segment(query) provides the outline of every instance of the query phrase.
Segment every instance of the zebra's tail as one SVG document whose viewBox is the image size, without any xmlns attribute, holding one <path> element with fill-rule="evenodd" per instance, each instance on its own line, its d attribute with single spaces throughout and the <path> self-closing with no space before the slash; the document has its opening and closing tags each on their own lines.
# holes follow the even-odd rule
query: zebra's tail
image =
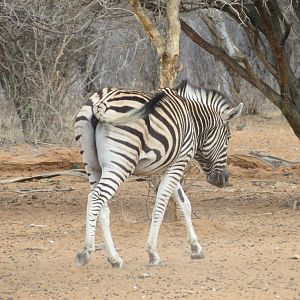
<svg viewBox="0 0 300 300">
<path fill-rule="evenodd" d="M 98 160 L 96 143 L 95 138 L 95 129 L 97 125 L 98 121 L 95 117 L 93 113 L 93 107 L 94 103 L 97 99 L 96 97 L 92 96 L 84 105 L 78 113 L 75 120 L 75 139 L 80 145 L 80 151 L 86 172 L 89 177 L 89 181 L 92 188 L 99 179 L 99 175 L 94 174 L 100 174 L 101 170 Z"/>
<path fill-rule="evenodd" d="M 145 117 L 152 113 L 158 104 L 166 95 L 166 93 L 162 90 L 158 92 L 143 106 L 141 108 L 133 109 L 119 116 L 114 117 L 110 116 L 105 117 L 105 113 L 101 118 L 101 121 L 107 123 L 107 124 L 118 125 L 127 124 L 125 123 L 133 122 L 137 120 Z"/>
</svg>

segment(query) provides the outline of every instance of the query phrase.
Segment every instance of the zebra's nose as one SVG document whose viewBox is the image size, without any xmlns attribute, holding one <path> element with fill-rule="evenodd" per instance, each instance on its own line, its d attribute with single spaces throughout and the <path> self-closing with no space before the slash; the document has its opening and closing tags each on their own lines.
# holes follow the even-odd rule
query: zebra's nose
<svg viewBox="0 0 300 300">
<path fill-rule="evenodd" d="M 210 176 L 207 177 L 208 182 L 213 185 L 219 187 L 224 187 L 228 181 L 229 177 L 229 174 L 227 170 L 225 169 L 214 173 Z"/>
</svg>

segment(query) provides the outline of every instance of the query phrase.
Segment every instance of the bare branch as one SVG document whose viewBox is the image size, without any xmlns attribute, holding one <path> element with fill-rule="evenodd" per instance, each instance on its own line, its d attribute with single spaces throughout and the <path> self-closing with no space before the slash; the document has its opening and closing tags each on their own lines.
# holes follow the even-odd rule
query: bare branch
<svg viewBox="0 0 300 300">
<path fill-rule="evenodd" d="M 300 1 L 298 0 L 292 0 L 292 5 L 294 9 L 296 15 L 300 23 Z"/>
<path fill-rule="evenodd" d="M 75 169 L 73 170 L 66 170 L 51 172 L 46 173 L 32 176 L 22 177 L 18 177 L 2 180 L 0 180 L 0 184 L 5 184 L 19 182 L 23 182 L 27 181 L 38 180 L 60 176 L 72 176 L 81 177 L 86 179 L 88 178 L 84 169 Z"/>
<path fill-rule="evenodd" d="M 181 31 L 179 17 L 179 12 L 180 0 L 167 0 L 167 13 L 168 31 L 168 35 L 166 49 L 165 53 L 160 62 L 160 85 L 163 87 L 173 87 L 174 80 L 175 80 L 177 75 L 180 70 L 180 66 L 178 66 L 179 51 L 179 47 L 180 31 Z"/>
<path fill-rule="evenodd" d="M 180 0 L 167 0 L 167 8 L 168 36 L 166 42 L 143 9 L 140 4 L 139 0 L 129 0 L 129 3 L 132 7 L 135 14 L 137 18 L 141 23 L 145 31 L 152 41 L 156 48 L 160 61 L 160 65 L 159 69 L 160 75 L 160 87 L 172 87 L 175 79 L 180 69 L 181 68 L 177 65 L 179 54 L 180 24 L 179 20 L 179 16 Z"/>
<path fill-rule="evenodd" d="M 173 56 L 177 59 L 179 55 L 179 41 L 181 28 L 180 27 L 179 15 L 178 14 L 179 10 L 180 0 L 167 0 L 167 12 L 168 30 L 167 49 L 168 55 Z"/>
<path fill-rule="evenodd" d="M 133 11 L 137 19 L 142 25 L 146 33 L 152 41 L 156 48 L 159 57 L 163 57 L 162 56 L 165 50 L 165 42 L 163 38 L 149 17 L 143 9 L 140 4 L 139 0 L 129 0 L 129 4 L 133 7 Z"/>
<path fill-rule="evenodd" d="M 204 14 L 201 18 L 205 23 L 209 30 L 213 38 L 215 45 L 220 48 L 224 50 L 230 56 L 238 57 L 242 58 L 242 53 L 233 42 L 232 39 L 227 32 L 224 21 L 220 14 L 212 13 Z M 230 69 L 227 68 L 228 72 L 231 77 L 234 89 L 237 91 L 240 91 L 241 81 L 240 77 L 236 76 L 238 75 Z"/>
<path fill-rule="evenodd" d="M 181 27 L 184 32 L 197 44 L 208 52 L 213 55 L 218 59 L 221 60 L 224 65 L 229 68 L 257 88 L 267 97 L 271 99 L 276 106 L 280 106 L 281 99 L 279 95 L 268 85 L 254 74 L 246 61 L 241 60 L 246 67 L 242 67 L 237 60 L 228 55 L 224 50 L 211 44 L 204 39 L 197 33 L 186 23 L 181 19 Z"/>
<path fill-rule="evenodd" d="M 288 90 L 287 85 L 288 87 L 288 76 L 286 66 L 288 63 L 286 60 L 286 56 L 283 47 L 280 46 L 280 43 L 277 35 L 280 34 L 281 36 L 281 31 L 279 27 L 279 19 L 276 20 L 276 16 L 270 16 L 267 8 L 262 4 L 260 0 L 254 0 L 255 4 L 261 15 L 261 17 L 264 21 L 263 26 L 266 37 L 272 50 L 274 59 L 276 63 L 277 72 L 277 76 L 276 78 L 278 82 L 280 88 L 281 94 L 285 94 Z M 274 6 L 272 11 L 274 15 L 278 13 L 279 15 L 282 12 L 277 12 L 277 7 Z M 275 25 L 277 30 L 273 30 Z"/>
<path fill-rule="evenodd" d="M 247 33 L 248 38 L 252 47 L 252 49 L 258 58 L 264 65 L 269 72 L 276 78 L 277 74 L 277 71 L 275 67 L 268 59 L 267 54 L 268 52 L 264 43 L 264 42 L 257 31 L 253 31 L 252 29 L 247 26 L 247 27 L 244 28 Z M 258 46 L 261 45 L 262 49 Z"/>
<path fill-rule="evenodd" d="M 291 23 L 287 25 L 284 33 L 282 37 L 280 42 L 280 46 L 283 47 L 290 33 L 291 28 L 293 24 L 294 23 Z"/>
</svg>

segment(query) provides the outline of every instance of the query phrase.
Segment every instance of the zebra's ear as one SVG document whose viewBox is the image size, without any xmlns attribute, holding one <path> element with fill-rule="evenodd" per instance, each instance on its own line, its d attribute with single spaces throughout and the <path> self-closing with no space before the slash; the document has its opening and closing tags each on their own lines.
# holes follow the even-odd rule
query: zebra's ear
<svg viewBox="0 0 300 300">
<path fill-rule="evenodd" d="M 233 108 L 227 110 L 222 113 L 222 118 L 224 122 L 228 122 L 228 121 L 233 119 L 237 117 L 241 114 L 243 107 L 243 105 L 245 104 L 241 103 L 240 104 Z"/>
</svg>

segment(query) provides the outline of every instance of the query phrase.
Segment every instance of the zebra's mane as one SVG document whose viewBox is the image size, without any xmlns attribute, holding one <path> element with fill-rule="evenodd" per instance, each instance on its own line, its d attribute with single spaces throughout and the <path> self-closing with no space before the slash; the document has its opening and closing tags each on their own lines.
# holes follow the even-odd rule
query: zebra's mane
<svg viewBox="0 0 300 300">
<path fill-rule="evenodd" d="M 199 88 L 193 86 L 188 83 L 187 80 L 183 80 L 174 90 L 182 97 L 189 100 L 199 102 L 206 106 L 215 108 L 215 110 L 220 112 L 221 113 L 230 108 L 230 103 L 227 97 L 222 93 L 216 90 L 199 87 Z"/>
</svg>

